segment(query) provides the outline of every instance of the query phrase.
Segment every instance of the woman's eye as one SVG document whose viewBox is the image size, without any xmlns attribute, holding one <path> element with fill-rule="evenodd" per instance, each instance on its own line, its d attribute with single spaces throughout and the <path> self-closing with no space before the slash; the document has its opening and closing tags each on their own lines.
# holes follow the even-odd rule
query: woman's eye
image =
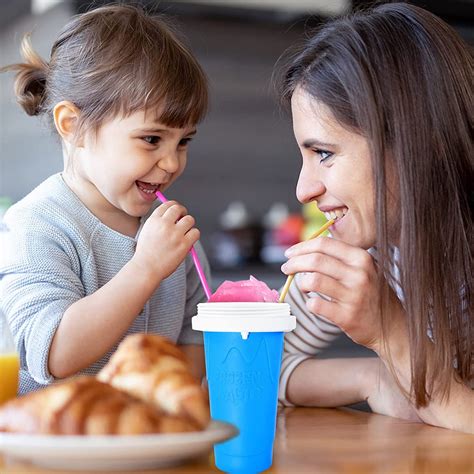
<svg viewBox="0 0 474 474">
<path fill-rule="evenodd" d="M 333 153 L 330 152 L 325 150 L 318 149 L 314 151 L 316 152 L 315 153 L 320 156 L 320 163 L 322 163 L 329 159 L 333 156 Z"/>
<path fill-rule="evenodd" d="M 160 140 L 160 137 L 158 136 L 146 136 L 141 138 L 147 143 L 152 145 L 156 145 Z"/>
</svg>

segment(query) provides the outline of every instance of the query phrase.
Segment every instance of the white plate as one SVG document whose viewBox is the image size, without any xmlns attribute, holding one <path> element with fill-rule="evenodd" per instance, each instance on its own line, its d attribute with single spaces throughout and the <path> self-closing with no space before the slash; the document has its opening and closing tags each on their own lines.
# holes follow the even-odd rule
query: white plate
<svg viewBox="0 0 474 474">
<path fill-rule="evenodd" d="M 172 465 L 209 451 L 214 444 L 229 439 L 237 434 L 236 428 L 230 424 L 213 420 L 204 431 L 184 433 L 126 436 L 68 436 L 46 435 L 31 435 L 7 433 L 0 433 L 0 451 L 6 456 L 17 460 L 30 462 L 43 467 L 59 469 L 90 470 L 122 470 L 147 469 Z"/>
</svg>

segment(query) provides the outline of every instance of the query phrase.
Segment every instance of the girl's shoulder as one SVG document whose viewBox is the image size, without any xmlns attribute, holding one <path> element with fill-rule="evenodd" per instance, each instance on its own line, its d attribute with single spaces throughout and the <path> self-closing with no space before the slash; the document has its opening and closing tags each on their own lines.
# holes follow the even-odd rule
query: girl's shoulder
<svg viewBox="0 0 474 474">
<path fill-rule="evenodd" d="M 66 185 L 60 173 L 58 173 L 49 177 L 40 184 L 24 197 L 9 208 L 5 215 L 5 222 L 17 218 L 31 218 L 29 219 L 53 218 L 60 220 L 69 216 L 74 216 L 77 220 L 81 217 L 79 211 L 84 207 L 75 194 Z"/>
<path fill-rule="evenodd" d="M 4 217 L 4 222 L 6 229 L 14 234 L 28 234 L 69 235 L 73 232 L 77 235 L 93 233 L 98 221 L 94 217 L 80 201 L 78 197 L 67 187 L 60 173 L 48 177 L 28 194 L 8 209 Z"/>
</svg>

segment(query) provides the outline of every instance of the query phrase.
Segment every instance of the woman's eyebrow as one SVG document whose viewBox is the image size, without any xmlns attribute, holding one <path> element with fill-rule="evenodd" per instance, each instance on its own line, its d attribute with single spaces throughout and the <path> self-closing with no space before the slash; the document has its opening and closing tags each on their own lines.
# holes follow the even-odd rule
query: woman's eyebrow
<svg viewBox="0 0 474 474">
<path fill-rule="evenodd" d="M 333 144 L 322 142 L 317 139 L 307 139 L 302 143 L 302 147 L 307 148 L 312 148 L 317 147 L 324 148 L 328 147 L 329 148 L 335 148 L 336 146 L 337 145 Z"/>
</svg>

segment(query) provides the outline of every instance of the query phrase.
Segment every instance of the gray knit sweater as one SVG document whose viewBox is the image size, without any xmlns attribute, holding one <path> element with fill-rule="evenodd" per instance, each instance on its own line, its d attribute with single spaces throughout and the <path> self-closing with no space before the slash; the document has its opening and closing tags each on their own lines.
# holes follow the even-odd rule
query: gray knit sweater
<svg viewBox="0 0 474 474">
<path fill-rule="evenodd" d="M 53 336 L 66 309 L 75 302 L 96 291 L 114 277 L 133 256 L 136 245 L 136 239 L 120 234 L 101 223 L 83 204 L 65 183 L 59 173 L 49 178 L 7 211 L 4 221 L 9 231 L 3 232 L 0 251 L 0 303 L 10 325 L 21 360 L 20 393 L 25 393 L 51 383 L 54 379 L 48 370 L 48 356 Z M 191 329 L 191 318 L 196 312 L 196 304 L 205 300 L 205 295 L 189 255 L 171 276 L 163 281 L 129 328 L 127 334 L 139 332 L 159 333 L 180 344 L 202 344 L 202 334 Z M 81 373 L 95 374 L 103 367 L 116 347 L 108 353 Z M 196 246 L 208 277 L 209 267 L 201 246 Z M 84 350 L 87 350 L 88 341 L 84 339 Z"/>
</svg>

